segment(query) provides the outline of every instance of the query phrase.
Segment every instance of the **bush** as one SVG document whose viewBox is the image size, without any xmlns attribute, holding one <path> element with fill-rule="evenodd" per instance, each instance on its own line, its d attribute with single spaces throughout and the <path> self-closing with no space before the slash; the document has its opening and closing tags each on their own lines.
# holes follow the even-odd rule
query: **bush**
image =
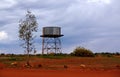
<svg viewBox="0 0 120 77">
<path fill-rule="evenodd" d="M 115 55 L 118 56 L 120 55 L 120 53 L 118 52 L 116 52 Z"/>
<path fill-rule="evenodd" d="M 14 57 L 9 57 L 9 59 L 7 60 L 12 61 L 16 61 L 18 60 Z"/>
<path fill-rule="evenodd" d="M 114 53 L 106 52 L 100 52 L 102 53 L 97 53 L 94 55 L 99 55 L 105 57 L 113 57 Z"/>
<path fill-rule="evenodd" d="M 1 53 L 0 56 L 5 56 L 5 53 Z"/>
<path fill-rule="evenodd" d="M 83 57 L 94 57 L 94 53 L 90 50 L 83 47 L 78 47 L 75 49 L 74 50 L 71 54 L 71 55 Z"/>
</svg>

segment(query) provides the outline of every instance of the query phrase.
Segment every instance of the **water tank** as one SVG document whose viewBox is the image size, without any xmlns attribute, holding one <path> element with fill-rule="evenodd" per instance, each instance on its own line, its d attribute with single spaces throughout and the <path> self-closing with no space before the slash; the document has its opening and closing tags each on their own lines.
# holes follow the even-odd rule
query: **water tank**
<svg viewBox="0 0 120 77">
<path fill-rule="evenodd" d="M 50 35 L 48 36 L 52 35 L 51 36 L 57 35 L 57 36 L 61 35 L 61 28 L 59 27 L 43 27 L 43 35 Z"/>
</svg>

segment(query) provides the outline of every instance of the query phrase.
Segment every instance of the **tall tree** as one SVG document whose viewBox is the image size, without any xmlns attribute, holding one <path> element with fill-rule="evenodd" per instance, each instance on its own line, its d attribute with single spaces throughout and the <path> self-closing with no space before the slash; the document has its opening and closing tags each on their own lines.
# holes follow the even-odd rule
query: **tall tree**
<svg viewBox="0 0 120 77">
<path fill-rule="evenodd" d="M 34 32 L 37 32 L 38 25 L 36 19 L 35 15 L 33 14 L 29 11 L 27 11 L 27 13 L 24 19 L 20 20 L 19 25 L 19 37 L 21 41 L 22 39 L 23 43 L 21 45 L 24 49 L 25 47 L 25 51 L 27 55 L 27 65 L 30 65 L 29 61 L 30 59 L 30 52 L 35 51 L 37 50 L 35 50 L 34 41 L 33 41 L 35 37 L 34 34 L 33 36 Z"/>
</svg>

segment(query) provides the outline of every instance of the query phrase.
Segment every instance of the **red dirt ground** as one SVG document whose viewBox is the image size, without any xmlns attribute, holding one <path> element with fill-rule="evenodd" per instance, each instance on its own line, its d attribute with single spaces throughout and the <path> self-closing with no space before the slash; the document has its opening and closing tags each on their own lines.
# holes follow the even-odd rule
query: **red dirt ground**
<svg viewBox="0 0 120 77">
<path fill-rule="evenodd" d="M 10 66 L 10 68 L 5 65 L 1 63 L 0 64 L 0 77 L 120 77 L 120 73 L 119 58 L 114 60 L 107 58 L 106 59 L 100 58 L 76 58 L 72 59 L 74 58 L 62 59 L 49 59 L 37 58 L 33 58 L 35 59 L 30 59 L 32 60 L 31 62 L 33 66 L 32 68 L 28 68 L 22 67 L 22 64 L 24 64 L 24 62 L 18 62 L 19 66 L 11 68 Z M 43 65 L 41 66 L 43 67 L 35 67 L 39 64 Z M 81 67 L 80 65 L 82 64 L 86 65 L 85 67 Z M 64 68 L 64 65 L 67 65 L 68 67 L 69 68 Z M 117 67 L 115 66 L 118 65 Z"/>
<path fill-rule="evenodd" d="M 85 71 L 75 70 L 69 70 L 71 69 L 67 70 L 47 70 L 33 69 L 4 69 L 0 70 L 0 77 L 120 77 L 120 70 L 116 70 L 102 71 L 101 70 L 97 71 L 93 71 L 89 70 L 90 71 L 86 70 L 88 71 L 83 70 Z"/>
</svg>

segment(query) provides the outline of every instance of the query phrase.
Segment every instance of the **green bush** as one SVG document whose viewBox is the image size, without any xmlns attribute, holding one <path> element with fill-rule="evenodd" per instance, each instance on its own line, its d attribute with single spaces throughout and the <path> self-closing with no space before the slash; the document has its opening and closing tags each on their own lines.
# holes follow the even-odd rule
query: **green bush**
<svg viewBox="0 0 120 77">
<path fill-rule="evenodd" d="M 100 55 L 104 57 L 113 57 L 114 53 L 106 52 L 103 52 L 99 53 L 95 53 L 95 55 Z"/>
<path fill-rule="evenodd" d="M 18 60 L 14 57 L 9 57 L 8 60 L 11 61 L 16 61 Z"/>
<path fill-rule="evenodd" d="M 83 57 L 94 57 L 94 53 L 90 50 L 83 47 L 79 47 L 75 48 L 73 52 L 72 51 L 71 55 Z"/>
</svg>

